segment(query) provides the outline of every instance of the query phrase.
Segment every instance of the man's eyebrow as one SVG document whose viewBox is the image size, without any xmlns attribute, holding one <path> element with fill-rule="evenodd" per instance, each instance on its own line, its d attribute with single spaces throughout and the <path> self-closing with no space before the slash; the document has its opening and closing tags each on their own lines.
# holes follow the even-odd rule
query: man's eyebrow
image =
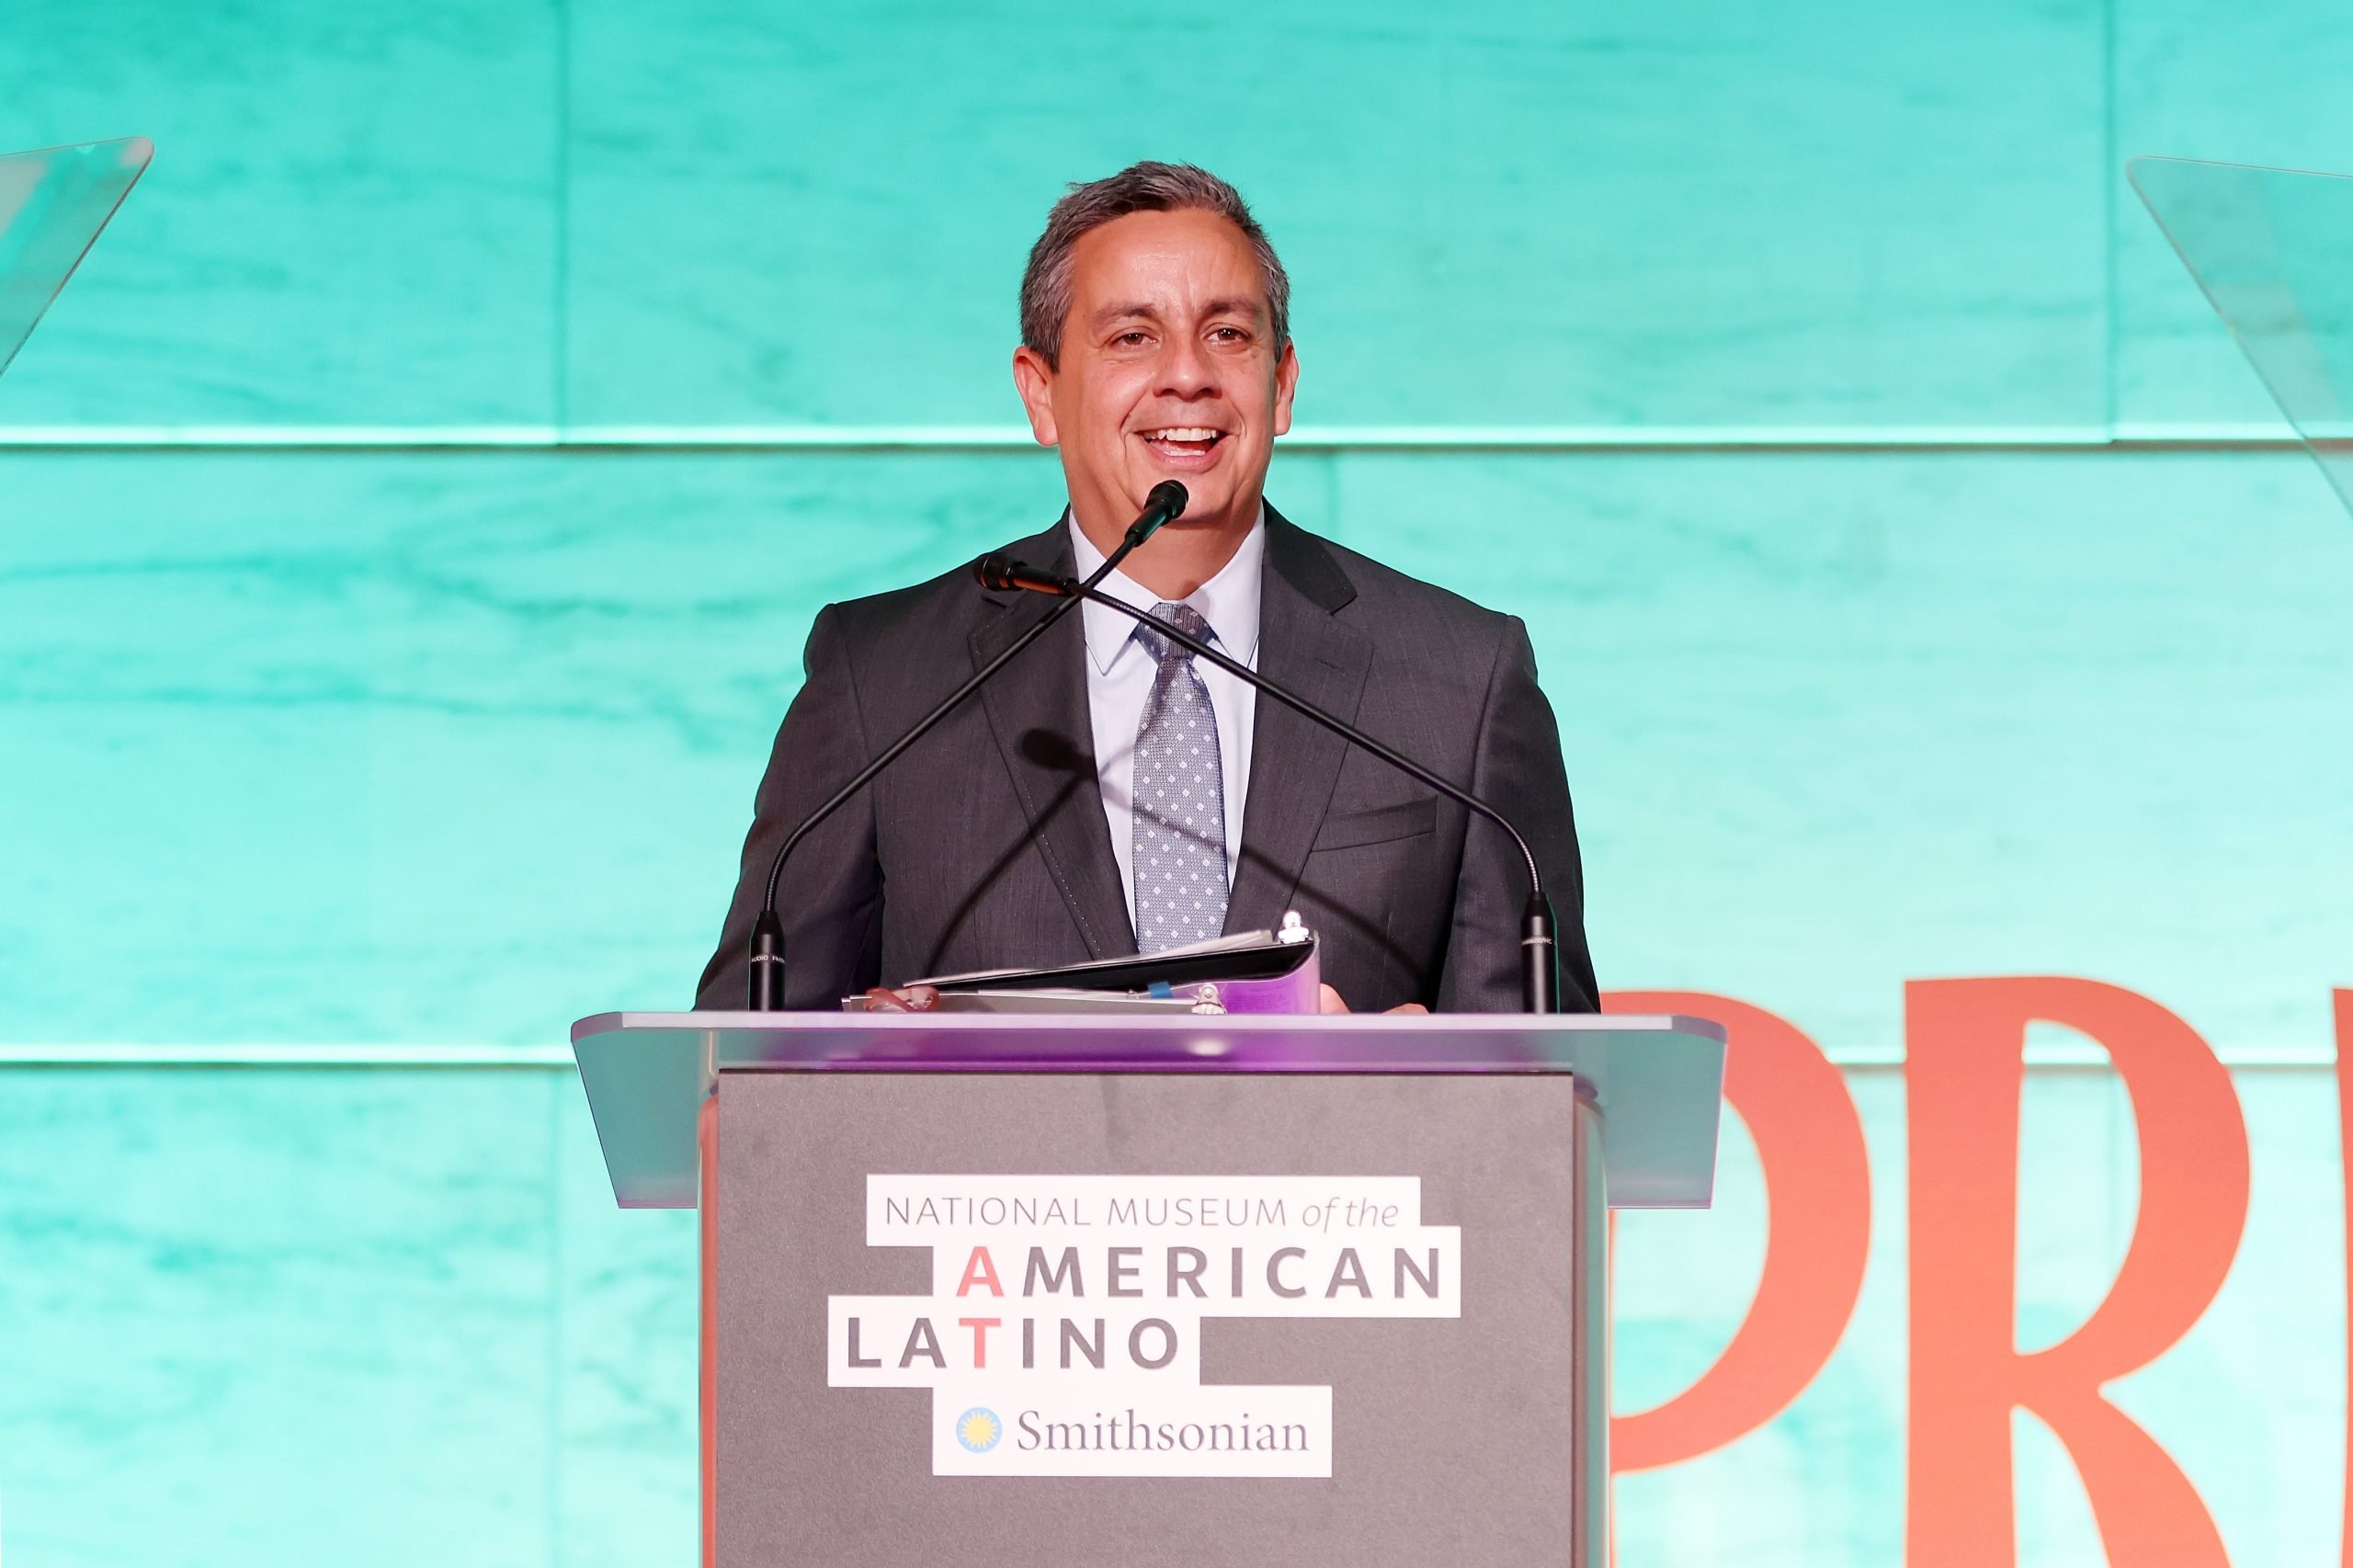
<svg viewBox="0 0 2353 1568">
<path fill-rule="evenodd" d="M 1156 322 L 1160 319 L 1156 309 L 1150 304 L 1139 302 L 1116 302 L 1100 308 L 1093 313 L 1091 320 L 1097 326 L 1106 325 L 1121 319 L 1137 318 Z"/>
<path fill-rule="evenodd" d="M 1092 325 L 1099 328 L 1124 319 L 1139 319 L 1157 323 L 1162 319 L 1156 306 L 1144 302 L 1116 302 L 1100 307 L 1090 318 Z M 1265 315 L 1263 301 L 1254 296 L 1235 296 L 1210 301 L 1200 312 L 1203 317 L 1235 314 L 1259 319 Z"/>
</svg>

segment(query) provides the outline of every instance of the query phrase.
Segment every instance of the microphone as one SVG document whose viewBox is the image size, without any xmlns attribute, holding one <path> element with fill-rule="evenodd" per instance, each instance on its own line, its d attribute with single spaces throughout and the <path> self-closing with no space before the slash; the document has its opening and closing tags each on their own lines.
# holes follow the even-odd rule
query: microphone
<svg viewBox="0 0 2353 1568">
<path fill-rule="evenodd" d="M 1530 892 L 1523 915 L 1521 938 L 1523 1011 L 1544 1015 L 1558 1011 L 1559 974 L 1555 914 L 1543 888 L 1538 862 L 1523 835 L 1502 813 L 1470 792 L 1199 639 L 1134 606 L 1100 592 L 1097 578 L 1085 582 L 1045 574 L 998 553 L 983 559 L 977 571 L 983 585 L 998 590 L 1015 589 L 1060 595 L 1065 604 L 1091 601 L 1128 616 L 1330 732 L 1496 824 L 1510 837 L 1526 862 Z"/>
<path fill-rule="evenodd" d="M 1065 596 L 1068 580 L 1036 572 L 1002 554 L 993 553 L 983 558 L 976 566 L 975 574 L 982 585 L 995 591 L 1019 590 Z"/>
<path fill-rule="evenodd" d="M 1176 480 L 1167 480 L 1154 485 L 1148 494 L 1144 506 L 1126 533 L 1120 557 L 1139 547 L 1161 527 L 1182 514 L 1189 501 L 1186 487 Z M 1100 581 L 1105 574 L 1099 571 L 1090 581 L 1090 585 Z"/>
<path fill-rule="evenodd" d="M 777 904 L 780 876 L 789 855 L 808 834 L 864 789 L 880 773 L 1079 603 L 1076 592 L 1092 592 L 1158 528 L 1182 514 L 1189 499 L 1184 484 L 1170 479 L 1152 487 L 1143 507 L 1117 548 L 1085 583 L 1068 582 L 1074 592 L 915 722 L 797 825 L 774 855 L 767 875 L 762 908 L 752 935 L 748 981 L 748 1008 L 756 1012 L 783 1011 L 787 973 L 784 937 Z"/>
</svg>

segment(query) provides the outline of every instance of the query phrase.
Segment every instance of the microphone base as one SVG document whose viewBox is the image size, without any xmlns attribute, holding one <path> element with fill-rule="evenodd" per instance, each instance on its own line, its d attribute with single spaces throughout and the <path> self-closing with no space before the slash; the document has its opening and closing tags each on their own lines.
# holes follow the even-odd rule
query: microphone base
<svg viewBox="0 0 2353 1568">
<path fill-rule="evenodd" d="M 785 1010 L 786 966 L 783 934 L 779 918 L 774 911 L 764 911 L 756 925 L 751 946 L 747 1006 L 753 1012 L 780 1012 Z"/>
<path fill-rule="evenodd" d="M 1523 1012 L 1547 1015 L 1559 1012 L 1559 970 L 1554 912 L 1548 898 L 1540 891 L 1532 893 L 1523 915 L 1521 949 Z"/>
</svg>

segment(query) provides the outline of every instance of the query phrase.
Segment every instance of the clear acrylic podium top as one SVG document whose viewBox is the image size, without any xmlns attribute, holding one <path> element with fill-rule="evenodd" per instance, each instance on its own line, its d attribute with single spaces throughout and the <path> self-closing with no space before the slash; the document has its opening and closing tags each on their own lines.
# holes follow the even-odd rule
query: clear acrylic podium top
<svg viewBox="0 0 2353 1568">
<path fill-rule="evenodd" d="M 756 1071 L 1573 1074 L 1603 1111 L 1609 1204 L 1613 1207 L 1706 1207 L 1711 1198 L 1724 1059 L 1724 1029 L 1711 1021 L 1678 1016 L 1470 1014 L 1282 1016 L 926 1015 L 616 1012 L 585 1017 L 572 1028 L 573 1047 L 619 1202 L 624 1207 L 695 1207 L 698 1180 L 697 1114 L 724 1072 Z"/>
</svg>

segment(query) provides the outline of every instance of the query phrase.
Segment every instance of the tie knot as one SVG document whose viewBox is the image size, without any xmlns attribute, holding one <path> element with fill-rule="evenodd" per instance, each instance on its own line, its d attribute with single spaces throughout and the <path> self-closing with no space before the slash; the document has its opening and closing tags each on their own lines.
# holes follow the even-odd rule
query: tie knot
<svg viewBox="0 0 2353 1568">
<path fill-rule="evenodd" d="M 1150 613 L 1155 620 L 1165 621 L 1199 641 L 1208 642 L 1213 633 L 1199 612 L 1188 605 L 1163 601 L 1155 604 Z M 1172 639 L 1148 624 L 1139 624 L 1135 633 L 1157 663 L 1165 665 L 1174 657 L 1190 657 L 1189 650 L 1184 649 Z"/>
</svg>

